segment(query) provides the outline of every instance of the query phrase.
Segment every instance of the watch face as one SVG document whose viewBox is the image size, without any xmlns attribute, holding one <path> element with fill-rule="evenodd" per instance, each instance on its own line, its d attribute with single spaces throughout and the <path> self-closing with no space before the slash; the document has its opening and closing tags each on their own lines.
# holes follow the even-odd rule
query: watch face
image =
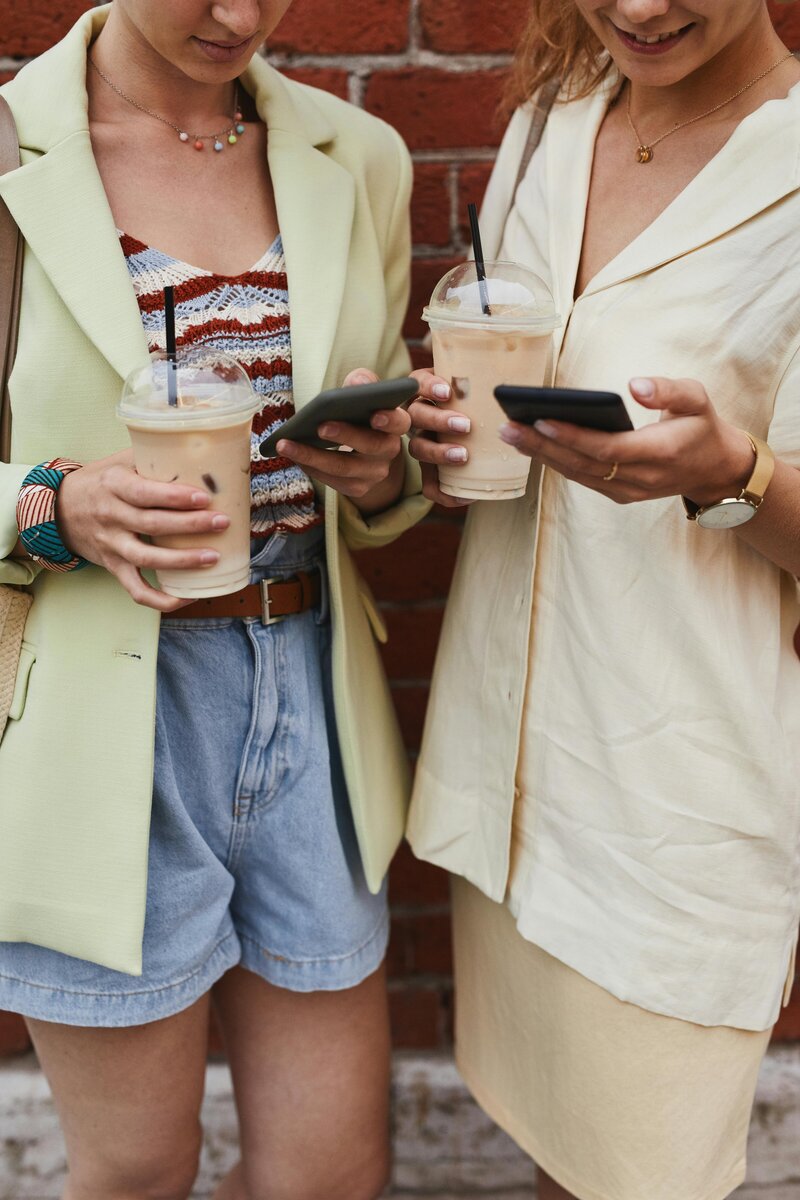
<svg viewBox="0 0 800 1200">
<path fill-rule="evenodd" d="M 757 510 L 753 504 L 746 500 L 735 498 L 724 500 L 715 505 L 710 506 L 699 514 L 696 519 L 698 524 L 704 528 L 717 529 L 730 529 L 743 524 L 752 519 Z"/>
</svg>

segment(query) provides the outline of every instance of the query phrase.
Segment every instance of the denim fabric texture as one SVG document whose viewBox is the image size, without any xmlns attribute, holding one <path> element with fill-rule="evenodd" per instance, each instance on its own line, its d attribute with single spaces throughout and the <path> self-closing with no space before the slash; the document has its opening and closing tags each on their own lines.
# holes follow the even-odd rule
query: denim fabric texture
<svg viewBox="0 0 800 1200">
<path fill-rule="evenodd" d="M 301 992 L 344 989 L 358 984 L 381 965 L 389 935 L 385 887 L 376 897 L 366 889 L 335 734 L 330 669 L 330 619 L 325 594 L 320 608 L 266 627 L 257 619 L 162 619 L 159 649 L 155 771 L 142 977 L 133 977 L 27 943 L 0 943 L 0 1008 L 48 1021 L 91 1027 L 124 1027 L 164 1018 L 190 1006 L 236 963 L 280 987 Z M 323 531 L 316 529 L 300 535 L 275 535 L 253 553 L 252 581 L 318 567 L 324 573 Z"/>
</svg>

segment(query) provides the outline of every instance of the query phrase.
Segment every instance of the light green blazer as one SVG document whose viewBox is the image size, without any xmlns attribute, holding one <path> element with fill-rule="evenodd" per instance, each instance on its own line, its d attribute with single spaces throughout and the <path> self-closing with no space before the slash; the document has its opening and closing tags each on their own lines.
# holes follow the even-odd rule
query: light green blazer
<svg viewBox="0 0 800 1200">
<path fill-rule="evenodd" d="M 0 582 L 29 585 L 34 595 L 10 717 L 0 748 L 0 940 L 33 942 L 128 973 L 140 974 L 152 784 L 158 613 L 135 604 L 112 576 L 94 566 L 72 576 L 49 573 L 8 557 L 16 541 L 15 496 L 29 466 L 59 454 L 87 462 L 126 448 L 127 434 L 114 415 L 123 376 L 148 357 L 141 319 L 90 142 L 85 81 L 87 47 L 106 19 L 107 9 L 95 9 L 82 17 L 63 41 L 24 69 L 2 91 L 17 120 L 24 165 L 0 180 L 0 193 L 24 233 L 26 250 L 18 356 L 10 383 L 13 417 L 12 464 L 0 467 Z M 399 136 L 385 124 L 332 96 L 285 79 L 257 57 L 242 78 L 269 130 L 268 155 L 286 257 L 291 308 L 294 393 L 298 407 L 360 364 L 390 378 L 409 369 L 400 331 L 408 296 L 410 162 Z M 325 492 L 325 523 L 333 622 L 334 691 L 337 725 L 358 838 L 370 888 L 377 891 L 403 829 L 408 787 L 406 760 L 375 641 L 386 637 L 380 617 L 348 549 L 382 545 L 399 535 L 427 511 L 411 462 L 399 505 L 365 523 L 350 502 Z"/>
</svg>

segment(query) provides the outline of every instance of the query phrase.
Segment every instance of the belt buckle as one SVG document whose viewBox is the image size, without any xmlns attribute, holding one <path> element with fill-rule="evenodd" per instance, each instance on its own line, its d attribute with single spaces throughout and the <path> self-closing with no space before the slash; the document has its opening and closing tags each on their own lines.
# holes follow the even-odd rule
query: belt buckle
<svg viewBox="0 0 800 1200">
<path fill-rule="evenodd" d="M 270 606 L 271 602 L 269 594 L 269 588 L 273 583 L 284 582 L 278 577 L 271 577 L 260 581 L 262 609 L 261 621 L 263 625 L 268 626 L 280 623 L 286 619 L 286 615 L 280 615 L 274 616 L 270 615 Z"/>
</svg>

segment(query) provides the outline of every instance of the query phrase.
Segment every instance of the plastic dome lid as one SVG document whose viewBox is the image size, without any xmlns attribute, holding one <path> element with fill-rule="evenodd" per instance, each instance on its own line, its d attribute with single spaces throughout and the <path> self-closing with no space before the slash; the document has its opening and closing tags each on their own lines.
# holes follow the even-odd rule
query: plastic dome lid
<svg viewBox="0 0 800 1200">
<path fill-rule="evenodd" d="M 157 351 L 151 354 L 148 362 L 131 372 L 125 382 L 116 414 L 124 421 L 149 423 L 156 425 L 199 423 L 207 423 L 241 414 L 243 419 L 257 411 L 261 403 L 240 363 L 227 354 L 205 344 L 178 350 L 175 363 L 171 364 L 166 353 Z M 168 386 L 169 374 L 173 375 L 173 387 Z"/>
<path fill-rule="evenodd" d="M 489 329 L 527 330 L 542 334 L 551 332 L 560 325 L 560 317 L 555 311 L 553 297 L 546 283 L 530 269 L 518 263 L 501 261 L 485 263 L 486 281 L 478 281 L 476 263 L 470 260 L 450 270 L 435 287 L 430 302 L 423 311 L 423 319 L 433 326 L 439 323 L 465 325 Z M 486 313 L 484 306 L 487 299 L 490 312 Z"/>
</svg>

